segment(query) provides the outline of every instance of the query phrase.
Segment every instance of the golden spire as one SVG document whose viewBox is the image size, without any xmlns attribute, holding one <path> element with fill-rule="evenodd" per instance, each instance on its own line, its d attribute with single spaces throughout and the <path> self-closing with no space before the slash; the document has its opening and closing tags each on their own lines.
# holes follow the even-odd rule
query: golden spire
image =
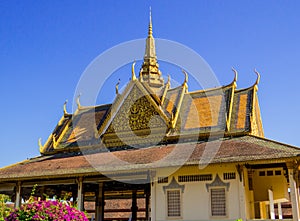
<svg viewBox="0 0 300 221">
<path fill-rule="evenodd" d="M 148 84 L 152 89 L 155 93 L 160 91 L 160 90 L 164 85 L 164 81 L 162 77 L 162 75 L 158 68 L 159 68 L 157 61 L 155 44 L 155 40 L 153 36 L 152 17 L 151 7 L 150 6 L 149 18 L 148 35 L 146 41 L 146 45 L 145 50 L 144 59 L 140 73 L 139 80 Z"/>
<path fill-rule="evenodd" d="M 144 58 L 144 63 L 147 62 L 155 62 L 156 64 L 156 54 L 155 45 L 155 41 L 153 37 L 152 21 L 152 17 L 151 8 L 150 6 L 149 20 L 148 35 L 148 36 L 146 40 L 146 48 Z"/>
</svg>

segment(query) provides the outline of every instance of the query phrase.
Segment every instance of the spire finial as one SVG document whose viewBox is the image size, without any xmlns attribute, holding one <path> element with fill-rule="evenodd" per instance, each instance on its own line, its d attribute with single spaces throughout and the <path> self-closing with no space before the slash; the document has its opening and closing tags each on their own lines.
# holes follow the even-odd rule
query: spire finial
<svg viewBox="0 0 300 221">
<path fill-rule="evenodd" d="M 153 37 L 152 34 L 153 36 L 152 25 L 152 16 L 151 7 L 150 5 L 149 12 L 149 26 L 148 33 L 148 37 Z"/>
</svg>

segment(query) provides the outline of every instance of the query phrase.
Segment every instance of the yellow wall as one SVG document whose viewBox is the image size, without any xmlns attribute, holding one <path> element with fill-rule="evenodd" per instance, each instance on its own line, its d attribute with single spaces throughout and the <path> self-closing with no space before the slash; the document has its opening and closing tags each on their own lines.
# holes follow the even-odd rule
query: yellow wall
<svg viewBox="0 0 300 221">
<path fill-rule="evenodd" d="M 275 168 L 273 169 L 255 170 L 253 174 L 253 179 L 254 193 L 255 191 L 254 197 L 255 201 L 268 201 L 268 189 L 272 189 L 273 190 L 273 194 L 274 200 L 283 199 L 288 199 L 288 185 L 287 180 L 284 175 L 284 171 L 280 168 Z M 265 171 L 265 176 L 259 176 L 259 171 Z M 267 176 L 267 171 L 273 171 L 273 176 Z M 279 171 L 280 170 L 281 171 L 281 175 L 275 175 L 275 171 Z"/>
</svg>

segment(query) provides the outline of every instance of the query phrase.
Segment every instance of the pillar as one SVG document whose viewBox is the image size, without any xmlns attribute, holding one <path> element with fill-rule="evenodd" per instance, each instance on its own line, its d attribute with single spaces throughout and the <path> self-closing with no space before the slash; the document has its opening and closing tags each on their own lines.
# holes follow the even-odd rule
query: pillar
<svg viewBox="0 0 300 221">
<path fill-rule="evenodd" d="M 273 191 L 270 189 L 268 189 L 269 203 L 270 213 L 270 217 L 271 219 L 275 219 L 275 211 L 274 204 Z"/>
<path fill-rule="evenodd" d="M 104 221 L 104 205 L 105 207 L 104 200 L 104 183 L 102 182 L 103 183 L 99 183 L 98 190 L 97 192 L 96 190 L 96 208 L 95 212 L 96 220 L 94 221 Z"/>
<path fill-rule="evenodd" d="M 77 208 L 78 210 L 83 211 L 83 178 L 81 177 L 79 177 L 78 180 L 77 198 Z"/>
<path fill-rule="evenodd" d="M 151 191 L 151 221 L 156 221 L 156 184 L 154 180 L 154 178 L 150 184 L 151 186 L 150 185 Z"/>
<path fill-rule="evenodd" d="M 278 214 L 279 218 L 278 216 L 279 219 L 283 219 L 282 209 L 281 204 L 279 201 L 278 206 Z"/>
<path fill-rule="evenodd" d="M 243 219 L 241 220 L 246 220 L 246 203 L 245 188 L 245 184 L 244 186 L 245 181 L 246 180 L 244 180 L 247 175 L 244 174 L 244 171 L 243 166 L 240 166 L 238 167 L 239 171 L 239 177 L 240 175 L 238 182 L 238 188 L 239 206 L 239 218 Z"/>
<path fill-rule="evenodd" d="M 267 219 L 266 206 L 265 202 L 259 202 L 260 212 L 260 218 L 263 219 Z"/>
<path fill-rule="evenodd" d="M 288 168 L 288 174 L 290 186 L 290 190 L 292 206 L 293 221 L 298 221 L 300 220 L 299 209 L 298 190 L 295 179 L 294 178 L 294 170 L 292 168 Z"/>
<path fill-rule="evenodd" d="M 149 218 L 150 210 L 150 191 L 148 187 L 146 189 L 146 196 L 145 201 L 146 209 L 145 216 L 147 221 L 151 220 L 149 219 L 150 217 Z"/>
<path fill-rule="evenodd" d="M 22 182 L 18 181 L 16 187 L 16 193 L 15 204 L 15 208 L 19 208 L 21 205 L 21 183 Z"/>
<path fill-rule="evenodd" d="M 137 190 L 133 190 L 132 193 L 132 205 L 131 209 L 132 213 L 132 217 L 131 215 L 132 219 L 130 220 L 134 221 L 137 221 L 137 209 L 138 211 L 137 202 Z"/>
</svg>

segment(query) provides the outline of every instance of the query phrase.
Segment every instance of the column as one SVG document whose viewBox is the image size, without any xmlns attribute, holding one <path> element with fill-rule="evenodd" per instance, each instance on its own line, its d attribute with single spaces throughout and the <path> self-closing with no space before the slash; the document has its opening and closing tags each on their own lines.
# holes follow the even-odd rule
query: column
<svg viewBox="0 0 300 221">
<path fill-rule="evenodd" d="M 269 203 L 270 213 L 270 217 L 271 219 L 275 219 L 275 213 L 274 204 L 273 191 L 270 189 L 268 189 Z"/>
<path fill-rule="evenodd" d="M 84 178 L 80 177 L 78 179 L 78 183 L 77 198 L 77 209 L 81 211 L 83 211 L 83 179 Z"/>
<path fill-rule="evenodd" d="M 145 216 L 147 221 L 149 221 L 150 207 L 150 195 L 149 188 L 146 188 L 146 196 L 145 201 L 146 209 Z"/>
<path fill-rule="evenodd" d="M 290 190 L 292 206 L 293 221 L 298 221 L 300 220 L 299 209 L 299 205 L 297 188 L 296 181 L 294 179 L 294 172 L 292 168 L 288 168 L 288 173 L 290 186 Z"/>
<path fill-rule="evenodd" d="M 16 187 L 16 193 L 15 204 L 15 208 L 19 208 L 21 205 L 21 183 L 22 182 L 18 181 Z"/>
<path fill-rule="evenodd" d="M 260 218 L 263 219 L 267 219 L 266 206 L 265 202 L 259 202 L 260 210 Z"/>
<path fill-rule="evenodd" d="M 151 192 L 151 221 L 156 221 L 156 184 L 154 180 L 154 178 L 150 184 Z"/>
<path fill-rule="evenodd" d="M 99 183 L 98 191 L 96 191 L 96 209 L 95 211 L 96 221 L 104 221 L 104 205 L 105 207 L 104 200 L 104 183 L 102 182 L 103 183 Z"/>
<path fill-rule="evenodd" d="M 278 206 L 278 214 L 279 218 L 278 216 L 279 219 L 283 219 L 282 209 L 281 204 L 279 201 Z"/>
<path fill-rule="evenodd" d="M 131 209 L 132 213 L 132 219 L 130 220 L 135 221 L 137 220 L 137 209 L 138 211 L 137 202 L 137 190 L 133 190 L 132 193 L 132 205 Z"/>
<path fill-rule="evenodd" d="M 246 203 L 245 190 L 245 186 L 244 184 L 245 180 L 244 180 L 247 175 L 244 174 L 244 171 L 246 172 L 244 169 L 243 171 L 243 166 L 240 166 L 239 169 L 240 170 L 239 173 L 240 179 L 238 181 L 239 205 L 239 215 L 242 220 L 246 220 Z"/>
</svg>

